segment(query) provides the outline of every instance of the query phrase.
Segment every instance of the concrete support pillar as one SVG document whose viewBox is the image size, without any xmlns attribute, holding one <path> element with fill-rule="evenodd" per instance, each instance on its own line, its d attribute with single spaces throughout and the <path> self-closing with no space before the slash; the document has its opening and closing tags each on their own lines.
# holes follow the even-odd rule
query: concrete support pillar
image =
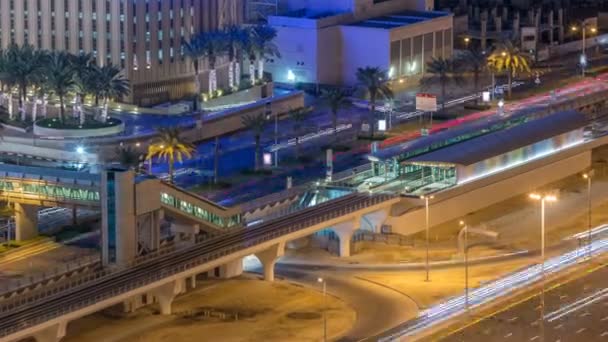
<svg viewBox="0 0 608 342">
<path fill-rule="evenodd" d="M 501 31 L 502 33 L 502 18 L 499 16 L 497 16 L 493 19 L 495 20 L 496 32 L 500 33 Z"/>
<path fill-rule="evenodd" d="M 18 203 L 14 203 L 15 215 L 16 232 L 15 241 L 21 241 L 31 239 L 38 235 L 38 216 L 39 206 L 22 204 Z"/>
<path fill-rule="evenodd" d="M 267 281 L 274 281 L 274 267 L 278 258 L 284 255 L 284 250 L 285 246 L 284 243 L 278 243 L 262 251 L 255 254 L 262 264 L 264 273 L 264 279 Z"/>
<path fill-rule="evenodd" d="M 338 224 L 331 228 L 338 237 L 339 239 L 339 257 L 347 257 L 351 255 L 350 249 L 352 237 L 354 233 L 359 227 L 360 218 L 342 223 Z"/>
<path fill-rule="evenodd" d="M 386 221 L 389 215 L 389 209 L 384 209 L 371 213 L 367 214 L 361 218 L 360 224 L 359 228 L 362 230 L 366 230 L 371 231 L 375 233 L 381 233 L 381 227 Z"/>
<path fill-rule="evenodd" d="M 502 21 L 506 23 L 507 23 L 509 18 L 508 15 L 508 8 L 509 7 L 505 6 L 503 7 L 502 8 Z"/>
<path fill-rule="evenodd" d="M 533 8 L 529 8 L 528 10 L 527 17 L 528 25 L 530 26 L 534 26 L 534 10 Z"/>
<path fill-rule="evenodd" d="M 37 342 L 57 342 L 61 340 L 66 334 L 67 322 L 68 321 L 53 325 L 42 330 L 34 334 L 33 336 Z"/>
<path fill-rule="evenodd" d="M 220 272 L 219 277 L 223 279 L 227 279 L 239 276 L 242 274 L 243 270 L 243 262 L 242 258 L 239 258 L 221 266 L 220 267 Z"/>
<path fill-rule="evenodd" d="M 196 279 L 196 275 L 194 275 L 190 277 L 191 288 L 194 289 L 196 288 L 197 283 Z"/>
<path fill-rule="evenodd" d="M 170 315 L 172 311 L 171 310 L 171 306 L 174 299 L 177 295 L 186 292 L 186 278 L 170 282 L 160 286 L 154 290 L 151 293 L 155 298 L 159 305 L 160 311 L 162 315 Z"/>
<path fill-rule="evenodd" d="M 563 10 L 564 9 L 560 8 L 558 10 L 558 31 L 559 29 L 558 39 L 560 44 L 563 44 L 564 40 L 564 19 Z"/>
</svg>

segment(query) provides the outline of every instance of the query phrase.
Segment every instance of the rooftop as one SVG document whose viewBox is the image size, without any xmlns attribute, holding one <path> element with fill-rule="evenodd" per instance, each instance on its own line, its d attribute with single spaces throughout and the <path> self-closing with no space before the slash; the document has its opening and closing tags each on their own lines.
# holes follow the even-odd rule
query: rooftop
<svg viewBox="0 0 608 342">
<path fill-rule="evenodd" d="M 368 27 L 373 28 L 388 29 L 388 30 L 434 19 L 440 17 L 447 16 L 448 12 L 430 11 L 406 11 L 395 14 L 377 17 L 368 19 L 350 24 L 348 26 Z"/>
<path fill-rule="evenodd" d="M 564 111 L 531 121 L 489 134 L 484 135 L 425 154 L 420 155 L 407 160 L 409 162 L 432 162 L 465 165 L 470 165 L 497 156 L 549 139 L 553 137 L 579 129 L 585 126 L 588 122 L 584 115 L 576 111 Z"/>
</svg>

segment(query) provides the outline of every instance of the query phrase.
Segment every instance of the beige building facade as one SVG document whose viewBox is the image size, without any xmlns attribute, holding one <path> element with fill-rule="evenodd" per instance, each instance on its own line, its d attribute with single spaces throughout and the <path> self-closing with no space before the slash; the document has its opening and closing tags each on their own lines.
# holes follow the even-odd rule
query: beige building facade
<svg viewBox="0 0 608 342">
<path fill-rule="evenodd" d="M 129 101 L 141 105 L 147 105 L 183 97 L 194 93 L 193 70 L 190 62 L 183 54 L 183 42 L 198 32 L 212 30 L 243 22 L 243 0 L 0 0 L 0 47 L 5 48 L 11 44 L 30 44 L 37 48 L 51 50 L 65 50 L 75 54 L 90 53 L 95 55 L 100 66 L 109 62 L 123 68 L 132 83 L 132 92 Z M 218 61 L 220 74 L 226 61 Z"/>
</svg>

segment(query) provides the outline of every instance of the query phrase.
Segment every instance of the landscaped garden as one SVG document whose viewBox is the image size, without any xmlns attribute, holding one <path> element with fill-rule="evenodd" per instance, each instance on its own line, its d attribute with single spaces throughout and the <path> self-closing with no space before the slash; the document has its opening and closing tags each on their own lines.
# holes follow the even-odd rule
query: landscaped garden
<svg viewBox="0 0 608 342">
<path fill-rule="evenodd" d="M 47 135 L 48 129 L 52 129 L 51 135 L 57 135 L 58 130 L 68 130 L 73 131 L 65 136 L 79 136 L 73 132 L 81 129 L 87 136 L 97 135 L 90 130 L 101 130 L 98 135 L 115 134 L 122 130 L 122 121 L 108 117 L 108 109 L 110 101 L 122 98 L 130 93 L 130 85 L 121 69 L 109 63 L 99 67 L 93 54 L 83 54 L 77 55 L 56 51 L 38 50 L 29 45 L 18 46 L 13 45 L 4 50 L 0 50 L 0 119 L 4 125 L 25 129 L 34 126 L 35 135 Z M 91 110 L 85 111 L 84 102 L 94 104 Z"/>
</svg>

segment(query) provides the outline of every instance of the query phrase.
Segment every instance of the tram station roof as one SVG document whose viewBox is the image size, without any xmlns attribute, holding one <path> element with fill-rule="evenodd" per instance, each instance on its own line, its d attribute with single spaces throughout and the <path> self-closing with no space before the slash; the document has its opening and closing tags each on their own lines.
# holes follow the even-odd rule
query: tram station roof
<svg viewBox="0 0 608 342">
<path fill-rule="evenodd" d="M 493 115 L 486 118 L 471 122 L 460 124 L 452 128 L 415 139 L 385 148 L 383 148 L 369 155 L 378 160 L 387 160 L 395 158 L 400 162 L 409 159 L 406 155 L 412 155 L 411 151 L 421 151 L 414 153 L 416 156 L 425 152 L 421 152 L 428 149 L 434 150 L 443 145 L 450 145 L 459 141 L 464 141 L 469 139 L 473 136 L 487 134 L 495 130 L 503 130 L 505 125 L 521 124 L 528 120 L 533 120 L 535 115 L 540 109 L 536 107 L 533 106 L 510 113 L 508 118 L 502 117 L 497 115 Z"/>
<path fill-rule="evenodd" d="M 579 129 L 585 126 L 588 122 L 585 116 L 576 110 L 560 112 L 519 125 L 475 138 L 408 159 L 406 162 L 428 162 L 445 163 L 461 165 L 470 165 L 503 154 L 510 152 L 559 135 Z"/>
</svg>

